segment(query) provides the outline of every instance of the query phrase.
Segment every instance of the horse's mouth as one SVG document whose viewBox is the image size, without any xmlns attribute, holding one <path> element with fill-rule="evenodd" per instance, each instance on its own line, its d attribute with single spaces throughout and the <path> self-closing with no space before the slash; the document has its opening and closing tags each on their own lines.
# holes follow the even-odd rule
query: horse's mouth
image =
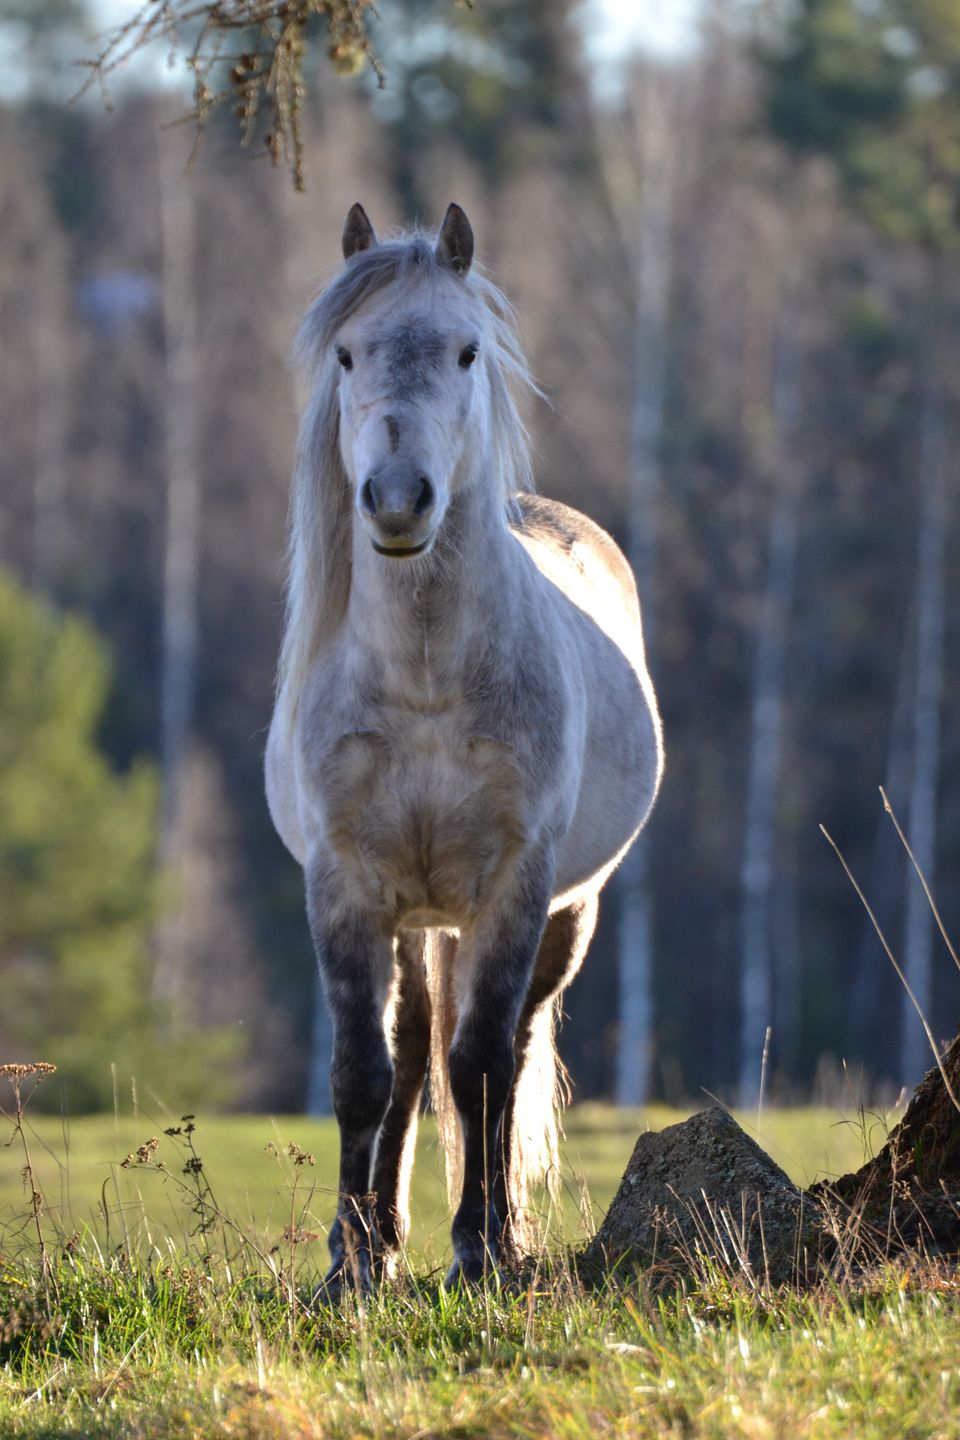
<svg viewBox="0 0 960 1440">
<path fill-rule="evenodd" d="M 419 545 L 410 547 L 393 546 L 389 547 L 380 545 L 376 541 L 370 540 L 373 547 L 378 554 L 391 558 L 410 558 L 422 554 L 428 547 L 430 543 L 429 539 Z"/>
</svg>

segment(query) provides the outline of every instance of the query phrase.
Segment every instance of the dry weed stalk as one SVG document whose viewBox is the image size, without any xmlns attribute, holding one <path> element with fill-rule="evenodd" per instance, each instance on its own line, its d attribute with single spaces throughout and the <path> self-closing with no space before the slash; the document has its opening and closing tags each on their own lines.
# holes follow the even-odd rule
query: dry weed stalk
<svg viewBox="0 0 960 1440">
<path fill-rule="evenodd" d="M 0 1115 L 14 1127 L 6 1146 L 10 1147 L 19 1142 L 24 1156 L 24 1163 L 21 1174 L 29 1203 L 29 1212 L 37 1235 L 41 1264 L 45 1299 L 48 1315 L 50 1310 L 50 1291 L 52 1271 L 42 1220 L 43 1197 L 37 1183 L 24 1121 L 26 1107 L 37 1086 L 48 1076 L 56 1072 L 56 1065 L 49 1062 L 31 1062 L 27 1063 L 7 1063 L 0 1066 L 0 1078 L 9 1081 L 13 1094 L 13 1107 L 12 1112 L 0 1105 Z M 34 1081 L 25 1095 L 23 1087 L 26 1080 Z"/>
<path fill-rule="evenodd" d="M 825 826 L 821 824 L 819 828 L 833 849 L 865 910 L 889 960 L 919 1016 L 946 1091 L 955 1109 L 960 1113 L 960 1104 L 942 1062 L 940 1051 L 926 1017 L 884 933 L 874 912 L 839 847 Z M 921 874 L 925 890 L 932 904 L 932 897 L 926 882 Z M 886 809 L 893 816 L 893 811 L 886 800 Z M 939 924 L 940 918 L 935 906 L 934 913 Z M 901 839 L 906 843 L 894 816 Z M 907 846 L 915 867 L 917 862 Z"/>
<path fill-rule="evenodd" d="M 246 1251 L 254 1256 L 269 1274 L 289 1305 L 292 1323 L 294 1312 L 305 1315 L 309 1310 L 286 1283 L 282 1267 L 275 1262 L 276 1248 L 269 1254 L 221 1207 L 215 1196 L 193 1138 L 196 1131 L 195 1115 L 184 1115 L 179 1126 L 168 1126 L 163 1133 L 180 1148 L 182 1163 L 179 1173 L 169 1167 L 157 1154 L 161 1142 L 158 1136 L 151 1137 L 121 1162 L 121 1169 L 141 1167 L 161 1174 L 180 1190 L 197 1222 L 191 1234 L 204 1240 L 214 1228 L 219 1229 L 223 1251 L 223 1262 L 228 1281 L 233 1281 L 233 1262 Z M 201 1257 L 205 1269 L 211 1265 L 214 1257 L 206 1250 Z M 228 1230 L 237 1243 L 232 1258 L 227 1239 Z"/>
<path fill-rule="evenodd" d="M 913 850 L 901 826 L 891 803 L 883 786 L 879 786 L 880 792 L 886 812 L 890 817 L 900 840 L 913 866 L 922 886 L 933 916 L 947 949 L 956 966 L 960 971 L 960 959 L 946 929 L 930 886 L 917 860 Z"/>
<path fill-rule="evenodd" d="M 286 1289 L 289 1325 L 292 1333 L 297 1305 L 296 1288 L 297 1246 L 319 1239 L 319 1234 L 304 1227 L 303 1221 L 316 1189 L 314 1182 L 305 1201 L 298 1205 L 298 1199 L 304 1168 L 314 1168 L 316 1163 L 315 1156 L 291 1141 L 282 1153 L 292 1162 L 293 1175 L 290 1191 L 290 1206 L 289 1221 L 283 1236 L 289 1246 L 286 1273 L 280 1268 L 279 1283 Z M 266 1150 L 280 1160 L 281 1152 L 278 1146 L 272 1141 L 266 1145 Z M 272 1246 L 271 1255 L 279 1254 L 280 1248 L 279 1244 Z"/>
</svg>

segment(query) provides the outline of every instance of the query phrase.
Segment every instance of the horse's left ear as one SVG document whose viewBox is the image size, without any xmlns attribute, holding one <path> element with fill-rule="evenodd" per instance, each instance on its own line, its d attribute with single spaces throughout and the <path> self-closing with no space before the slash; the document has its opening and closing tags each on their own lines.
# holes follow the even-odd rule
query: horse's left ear
<svg viewBox="0 0 960 1440">
<path fill-rule="evenodd" d="M 342 232 L 342 246 L 344 258 L 348 259 L 354 254 L 377 245 L 376 233 L 362 205 L 354 203 L 348 213 Z"/>
<path fill-rule="evenodd" d="M 450 203 L 448 207 L 439 234 L 435 251 L 438 261 L 447 265 L 464 278 L 471 267 L 474 251 L 474 237 L 470 223 L 463 209 L 455 203 Z"/>
</svg>

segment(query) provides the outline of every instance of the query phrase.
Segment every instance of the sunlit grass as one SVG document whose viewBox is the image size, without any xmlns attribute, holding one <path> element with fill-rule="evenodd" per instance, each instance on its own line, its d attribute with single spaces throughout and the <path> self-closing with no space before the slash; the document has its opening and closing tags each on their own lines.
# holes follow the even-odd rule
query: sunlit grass
<svg viewBox="0 0 960 1440">
<path fill-rule="evenodd" d="M 213 1285 L 197 1270 L 96 1264 L 75 1257 L 62 1263 L 58 1314 L 51 1330 L 4 1334 L 5 1365 L 0 1378 L 0 1431 L 4 1436 L 113 1437 L 389 1437 L 638 1436 L 851 1437 L 956 1436 L 960 1410 L 960 1297 L 951 1275 L 924 1265 L 912 1276 L 890 1269 L 858 1287 L 756 1298 L 725 1276 L 702 1276 L 683 1293 L 655 1299 L 640 1282 L 623 1291 L 582 1293 L 562 1267 L 513 1292 L 444 1295 L 435 1285 L 390 1289 L 361 1305 L 350 1297 L 339 1307 L 290 1316 L 278 1296 L 242 1283 Z"/>
<path fill-rule="evenodd" d="M 198 1233 L 191 1178 L 179 1173 L 177 1139 L 161 1135 L 174 1117 L 32 1122 L 31 1153 L 45 1201 L 52 1273 L 45 1288 L 13 1149 L 0 1154 L 0 1436 L 147 1440 L 390 1437 L 551 1437 L 592 1440 L 599 1436 L 828 1437 L 960 1436 L 960 1283 L 953 1268 L 920 1260 L 868 1274 L 852 1272 L 806 1293 L 760 1291 L 737 1274 L 700 1262 L 681 1289 L 658 1293 L 648 1276 L 593 1291 L 582 1288 L 561 1239 L 578 1242 L 607 1205 L 639 1131 L 681 1118 L 671 1111 L 626 1112 L 586 1105 L 568 1115 L 564 1160 L 564 1218 L 530 1278 L 486 1291 L 446 1294 L 438 1284 L 449 1220 L 434 1132 L 425 1124 L 414 1196 L 415 1234 L 402 1276 L 361 1303 L 351 1296 L 335 1308 L 312 1299 L 324 1252 L 321 1227 L 330 1219 L 336 1148 L 333 1124 L 299 1117 L 200 1119 L 194 1137 L 223 1227 Z M 760 1141 L 800 1183 L 856 1166 L 864 1159 L 864 1128 L 829 1111 L 769 1111 L 761 1121 Z M 292 1198 L 298 1220 L 318 1216 L 318 1239 L 291 1248 L 284 1239 Z M 163 1138 L 148 1166 L 121 1162 L 155 1133 Z M 314 1153 L 316 1166 L 298 1166 L 281 1153 L 291 1141 Z M 165 1155 L 168 1172 L 149 1168 Z"/>
<path fill-rule="evenodd" d="M 121 1168 L 121 1161 L 152 1135 L 162 1136 L 160 1153 L 173 1165 L 176 1157 L 162 1131 L 179 1117 L 161 1116 L 92 1116 L 63 1121 L 42 1115 L 29 1118 L 34 1163 L 48 1226 L 65 1234 L 88 1226 L 106 1247 L 170 1236 L 181 1243 L 194 1223 L 180 1189 L 159 1174 Z M 335 1122 L 301 1117 L 198 1117 L 196 1142 L 219 1205 L 237 1222 L 262 1241 L 271 1241 L 289 1222 L 291 1165 L 268 1150 L 271 1143 L 282 1152 L 291 1140 L 316 1155 L 316 1164 L 301 1180 L 306 1224 L 319 1231 L 329 1223 L 335 1206 L 337 1143 Z M 658 1106 L 639 1112 L 592 1104 L 575 1107 L 566 1115 L 561 1178 L 562 1212 L 551 1229 L 556 1238 L 580 1241 L 606 1211 L 640 1130 L 673 1124 L 686 1114 Z M 807 1185 L 819 1175 L 841 1173 L 863 1163 L 863 1132 L 855 1116 L 849 1123 L 835 1111 L 808 1109 L 766 1111 L 761 1124 L 760 1142 L 796 1182 Z M 433 1122 L 427 1116 L 421 1126 L 411 1199 L 410 1253 L 429 1267 L 446 1259 L 449 1217 L 442 1163 Z M 24 1199 L 16 1153 L 0 1151 L 0 1236 L 15 1229 Z M 751 1135 L 755 1133 L 756 1115 L 740 1117 Z M 869 1137 L 876 1147 L 884 1138 L 878 1129 Z M 9 1232 L 0 1247 L 8 1249 L 13 1239 Z"/>
</svg>

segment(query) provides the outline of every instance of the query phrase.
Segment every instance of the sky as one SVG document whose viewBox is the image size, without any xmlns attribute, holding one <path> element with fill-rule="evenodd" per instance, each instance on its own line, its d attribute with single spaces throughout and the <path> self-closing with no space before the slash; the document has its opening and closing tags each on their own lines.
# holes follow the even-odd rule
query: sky
<svg viewBox="0 0 960 1440">
<path fill-rule="evenodd" d="M 591 47 L 594 63 L 602 65 L 615 64 L 637 49 L 660 55 L 674 55 L 683 53 L 695 43 L 697 17 L 701 8 L 699 0 L 586 0 L 583 11 L 596 14 L 598 23 L 589 27 L 596 37 Z"/>
</svg>

